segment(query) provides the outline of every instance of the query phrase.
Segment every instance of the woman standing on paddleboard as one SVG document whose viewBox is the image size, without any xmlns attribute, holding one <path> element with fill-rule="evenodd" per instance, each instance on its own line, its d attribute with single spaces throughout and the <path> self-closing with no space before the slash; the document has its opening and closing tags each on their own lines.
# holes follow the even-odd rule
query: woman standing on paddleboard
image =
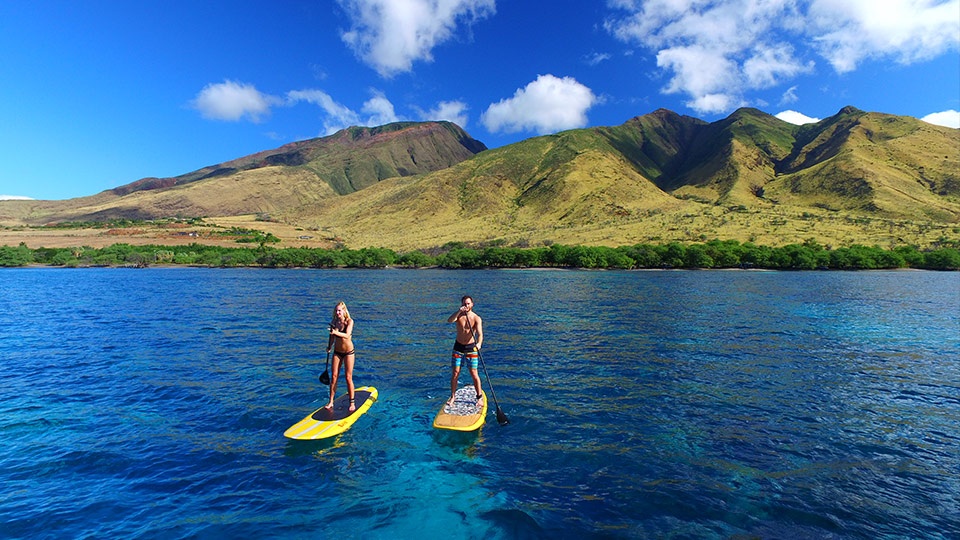
<svg viewBox="0 0 960 540">
<path fill-rule="evenodd" d="M 455 343 L 453 349 L 451 365 L 452 369 L 451 386 L 451 396 L 448 402 L 449 406 L 454 403 L 462 361 L 465 357 L 470 363 L 469 370 L 475 387 L 477 403 L 480 404 L 482 394 L 478 368 L 479 351 L 482 345 L 483 337 L 482 321 L 481 317 L 472 311 L 474 304 L 472 297 L 464 295 L 461 300 L 461 307 L 448 318 L 448 323 L 456 323 L 457 330 Z"/>
<path fill-rule="evenodd" d="M 352 332 L 354 328 L 354 321 L 351 317 L 345 303 L 341 301 L 335 306 L 332 319 L 329 328 L 329 337 L 326 352 L 329 353 L 333 347 L 334 354 L 329 394 L 329 402 L 324 408 L 332 410 L 334 406 L 334 401 L 340 366 L 344 365 L 345 375 L 349 396 L 349 411 L 352 412 L 356 409 L 354 387 L 352 376 L 355 359 L 355 351 L 352 339 Z"/>
</svg>

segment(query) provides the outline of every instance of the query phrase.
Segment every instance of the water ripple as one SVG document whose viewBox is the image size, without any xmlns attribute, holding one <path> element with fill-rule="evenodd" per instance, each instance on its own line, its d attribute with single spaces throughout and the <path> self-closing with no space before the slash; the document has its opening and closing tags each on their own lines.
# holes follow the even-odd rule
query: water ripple
<svg viewBox="0 0 960 540">
<path fill-rule="evenodd" d="M 580 538 L 584 537 L 947 538 L 960 536 L 960 461 L 955 450 L 960 442 L 960 275 L 922 272 L 804 273 L 752 272 L 376 271 L 280 271 L 180 269 L 22 269 L 0 272 L 4 309 L 0 311 L 0 475 L 4 534 L 13 537 L 325 537 L 356 529 L 380 537 Z M 357 383 L 378 386 L 380 399 L 352 430 L 329 441 L 302 444 L 282 439 L 282 430 L 324 402 L 327 388 L 316 381 L 324 365 L 325 322 L 339 299 L 346 300 L 357 320 Z M 491 417 L 479 434 L 437 433 L 429 424 L 448 391 L 452 328 L 443 322 L 465 292 L 473 295 L 485 322 L 484 364 L 511 425 L 499 428 Z"/>
</svg>

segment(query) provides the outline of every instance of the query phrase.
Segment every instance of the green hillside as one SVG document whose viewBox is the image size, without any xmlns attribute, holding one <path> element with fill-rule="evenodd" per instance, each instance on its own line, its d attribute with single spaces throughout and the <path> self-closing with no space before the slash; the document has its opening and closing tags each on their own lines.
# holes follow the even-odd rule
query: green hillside
<svg viewBox="0 0 960 540">
<path fill-rule="evenodd" d="M 329 137 L 295 143 L 169 179 L 146 179 L 90 197 L 65 201 L 7 201 L 0 204 L 0 222 L 38 224 L 68 220 L 267 214 L 272 220 L 314 232 L 334 244 L 357 248 L 428 249 L 454 242 L 525 246 L 565 244 L 606 245 L 714 239 L 757 242 L 774 246 L 813 240 L 825 245 L 877 244 L 885 247 L 902 243 L 928 246 L 960 239 L 960 130 L 934 126 L 917 120 L 847 107 L 814 125 L 795 126 L 755 109 L 740 109 L 726 118 L 710 123 L 662 109 L 615 126 L 570 130 L 488 150 L 455 125 L 441 122 L 393 124 L 376 128 L 349 128 Z"/>
<path fill-rule="evenodd" d="M 809 126 L 795 126 L 754 109 L 741 109 L 722 121 L 708 123 L 662 110 L 633 119 L 620 126 L 572 130 L 487 151 L 449 169 L 414 178 L 389 181 L 340 199 L 335 207 L 301 207 L 284 218 L 355 246 L 431 247 L 451 241 L 521 245 L 564 243 L 619 245 L 650 241 L 697 241 L 709 237 L 780 245 L 814 239 L 828 245 L 918 243 L 927 245 L 959 236 L 960 200 L 956 191 L 956 170 L 960 170 L 959 131 L 930 125 L 911 118 L 895 117 L 845 108 L 833 117 Z"/>
</svg>

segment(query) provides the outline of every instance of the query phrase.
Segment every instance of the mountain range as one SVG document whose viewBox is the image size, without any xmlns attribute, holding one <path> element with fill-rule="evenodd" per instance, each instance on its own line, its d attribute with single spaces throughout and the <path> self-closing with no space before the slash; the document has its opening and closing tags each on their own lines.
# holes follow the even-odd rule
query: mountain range
<svg viewBox="0 0 960 540">
<path fill-rule="evenodd" d="M 492 150 L 449 122 L 404 122 L 372 128 L 352 127 L 327 137 L 300 141 L 171 178 L 147 178 L 91 196 L 63 201 L 0 201 L 0 223 L 39 225 L 64 221 L 256 215 L 315 232 L 333 244 L 355 248 L 371 246 L 421 250 L 455 242 L 525 246 L 561 243 L 620 245 L 642 242 L 689 241 L 718 238 L 780 245 L 813 239 L 826 244 L 932 244 L 946 237 L 960 239 L 960 130 L 930 125 L 918 119 L 846 108 L 816 124 L 794 125 L 752 108 L 740 109 L 722 120 L 709 122 L 661 109 L 615 126 L 578 129 L 528 139 Z"/>
</svg>

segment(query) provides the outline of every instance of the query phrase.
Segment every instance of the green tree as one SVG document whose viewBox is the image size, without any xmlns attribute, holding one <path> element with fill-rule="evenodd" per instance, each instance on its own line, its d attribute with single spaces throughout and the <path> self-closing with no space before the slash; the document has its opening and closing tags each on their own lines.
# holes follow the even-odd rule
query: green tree
<svg viewBox="0 0 960 540">
<path fill-rule="evenodd" d="M 656 247 L 645 244 L 639 244 L 625 248 L 626 253 L 634 262 L 634 267 L 639 268 L 656 268 L 661 267 L 663 263 L 660 252 Z"/>
<path fill-rule="evenodd" d="M 714 267 L 723 268 L 731 268 L 741 266 L 741 256 L 743 249 L 739 242 L 732 240 L 724 241 L 714 240 L 707 243 L 705 247 L 707 254 L 714 262 Z"/>
<path fill-rule="evenodd" d="M 421 251 L 415 251 L 417 250 L 400 255 L 398 258 L 397 263 L 402 266 L 416 268 L 420 268 L 434 265 L 435 261 L 434 258 Z"/>
<path fill-rule="evenodd" d="M 898 252 L 893 250 L 879 250 L 877 254 L 877 260 L 880 268 L 904 268 L 908 266 L 906 259 Z"/>
<path fill-rule="evenodd" d="M 852 268 L 859 269 L 875 269 L 879 267 L 877 260 L 877 253 L 875 249 L 856 244 L 848 248 L 849 262 Z"/>
<path fill-rule="evenodd" d="M 788 268 L 804 270 L 815 269 L 818 265 L 817 257 L 812 249 L 805 245 L 792 244 L 779 248 L 790 260 Z"/>
<path fill-rule="evenodd" d="M 714 261 L 707 252 L 704 246 L 697 244 L 687 246 L 684 262 L 684 266 L 690 268 L 712 268 L 714 265 Z"/>
<path fill-rule="evenodd" d="M 518 267 L 522 267 L 529 268 L 546 266 L 548 264 L 545 262 L 548 252 L 548 248 L 529 248 L 527 249 L 519 249 L 516 258 L 516 263 Z"/>
<path fill-rule="evenodd" d="M 138 268 L 145 268 L 149 265 L 150 257 L 145 253 L 138 251 L 131 251 L 126 255 L 125 262 Z"/>
<path fill-rule="evenodd" d="M 24 266 L 33 262 L 33 253 L 25 244 L 21 242 L 18 247 L 0 246 L 0 267 L 15 267 Z"/>
<path fill-rule="evenodd" d="M 544 261 L 548 266 L 564 266 L 568 265 L 567 261 L 569 252 L 571 248 L 561 244 L 554 244 L 550 246 L 545 254 Z"/>
<path fill-rule="evenodd" d="M 480 255 L 475 250 L 468 248 L 458 248 L 450 251 L 437 257 L 437 264 L 444 268 L 475 268 L 479 267 Z"/>
<path fill-rule="evenodd" d="M 664 246 L 659 247 L 661 261 L 663 265 L 670 267 L 681 268 L 685 266 L 686 254 L 686 247 L 682 244 L 675 242 L 671 242 Z"/>
<path fill-rule="evenodd" d="M 953 248 L 943 248 L 932 251 L 925 254 L 923 268 L 942 270 L 956 270 L 960 269 L 960 250 Z"/>
<path fill-rule="evenodd" d="M 154 252 L 154 261 L 161 264 L 172 263 L 174 260 L 174 252 L 170 250 L 161 249 Z"/>
<path fill-rule="evenodd" d="M 55 266 L 69 266 L 74 267 L 79 263 L 78 259 L 70 249 L 62 249 L 57 251 L 44 263 Z"/>
<path fill-rule="evenodd" d="M 173 262 L 176 264 L 188 265 L 195 264 L 197 261 L 198 257 L 197 253 L 193 251 L 189 251 L 185 252 L 179 251 L 174 254 Z"/>
<path fill-rule="evenodd" d="M 607 248 L 608 250 L 605 257 L 606 259 L 606 265 L 608 268 L 623 269 L 630 269 L 635 267 L 636 261 L 630 257 L 626 250 L 621 248 Z"/>
<path fill-rule="evenodd" d="M 579 268 L 601 268 L 603 265 L 599 250 L 590 247 L 577 245 L 570 248 L 565 255 L 564 265 Z"/>
<path fill-rule="evenodd" d="M 216 251 L 212 250 L 204 250 L 200 255 L 197 262 L 202 265 L 214 267 L 222 266 L 222 257 L 220 253 Z"/>
<path fill-rule="evenodd" d="M 397 259 L 397 254 L 391 250 L 382 248 L 363 248 L 351 253 L 349 266 L 367 268 L 382 268 L 394 264 Z"/>
<path fill-rule="evenodd" d="M 784 269 L 792 269 L 794 262 L 790 252 L 781 248 L 777 248 L 775 249 L 771 249 L 766 263 L 765 268 Z"/>
<path fill-rule="evenodd" d="M 221 258 L 220 265 L 226 267 L 240 267 L 253 266 L 257 264 L 257 254 L 253 249 L 239 248 L 237 249 L 229 249 L 221 254 Z"/>
<path fill-rule="evenodd" d="M 918 250 L 915 246 L 900 246 L 892 250 L 904 260 L 907 266 L 915 268 L 923 267 L 925 257 L 923 253 Z"/>
<path fill-rule="evenodd" d="M 334 268 L 347 265 L 347 264 L 343 250 L 331 250 L 319 249 L 314 252 L 313 257 L 312 266 L 320 268 Z"/>
<path fill-rule="evenodd" d="M 517 258 L 518 250 L 511 248 L 495 247 L 485 248 L 482 254 L 482 258 L 486 266 L 495 267 L 515 267 L 517 264 Z"/>
</svg>

